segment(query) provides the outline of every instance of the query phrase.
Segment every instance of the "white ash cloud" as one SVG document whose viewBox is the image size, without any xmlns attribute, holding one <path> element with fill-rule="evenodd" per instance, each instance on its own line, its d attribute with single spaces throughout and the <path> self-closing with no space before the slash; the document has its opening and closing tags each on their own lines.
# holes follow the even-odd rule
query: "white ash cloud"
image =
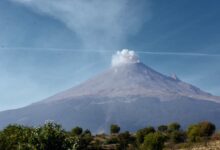
<svg viewBox="0 0 220 150">
<path fill-rule="evenodd" d="M 132 50 L 124 49 L 120 51 L 116 51 L 118 52 L 112 56 L 112 66 L 117 66 L 123 64 L 135 63 L 139 63 L 140 61 L 138 55 L 136 55 L 136 53 Z"/>
<path fill-rule="evenodd" d="M 145 21 L 149 20 L 151 15 L 148 7 L 149 7 L 148 1 L 138 1 L 138 2 L 130 0 L 9 0 L 15 2 L 20 3 L 34 11 L 41 14 L 50 16 L 62 22 L 70 29 L 80 38 L 82 42 L 83 48 L 98 49 L 111 48 L 114 46 L 120 46 L 126 39 L 130 34 L 135 34 L 141 27 Z"/>
</svg>

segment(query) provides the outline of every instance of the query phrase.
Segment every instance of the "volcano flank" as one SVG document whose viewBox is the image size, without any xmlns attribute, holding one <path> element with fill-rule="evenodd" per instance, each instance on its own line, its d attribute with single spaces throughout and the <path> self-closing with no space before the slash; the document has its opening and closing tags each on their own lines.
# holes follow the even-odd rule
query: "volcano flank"
<svg viewBox="0 0 220 150">
<path fill-rule="evenodd" d="M 42 124 L 49 119 L 62 124 L 64 128 L 69 129 L 75 126 L 80 126 L 84 128 L 87 128 L 94 132 L 106 132 L 111 124 L 115 123 L 120 125 L 123 130 L 128 130 L 132 131 L 150 125 L 156 126 L 162 124 L 166 124 L 172 122 L 179 122 L 185 127 L 189 124 L 205 120 L 209 120 L 216 124 L 216 128 L 220 128 L 220 122 L 219 118 L 220 114 L 220 97 L 211 95 L 211 94 L 203 91 L 196 87 L 181 80 L 177 76 L 171 77 L 167 76 L 160 73 L 142 63 L 133 51 L 124 50 L 113 56 L 112 67 L 79 85 L 38 102 L 19 109 L 11 110 L 0 112 L 0 129 L 11 123 L 16 123 L 33 126 Z"/>
</svg>

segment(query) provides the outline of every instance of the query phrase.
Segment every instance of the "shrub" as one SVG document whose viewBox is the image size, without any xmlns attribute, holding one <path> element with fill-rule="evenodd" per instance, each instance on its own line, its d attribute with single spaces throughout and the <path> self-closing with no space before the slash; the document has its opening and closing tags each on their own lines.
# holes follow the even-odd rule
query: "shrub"
<svg viewBox="0 0 220 150">
<path fill-rule="evenodd" d="M 181 127 L 179 123 L 175 122 L 168 125 L 168 131 L 171 132 L 175 131 L 179 131 Z"/>
<path fill-rule="evenodd" d="M 118 125 L 114 124 L 113 123 L 110 127 L 110 132 L 111 134 L 115 134 L 120 132 L 120 127 Z"/>
<path fill-rule="evenodd" d="M 71 130 L 71 134 L 74 136 L 78 136 L 82 134 L 83 130 L 82 128 L 77 126 L 78 127 L 76 127 Z"/>
<path fill-rule="evenodd" d="M 168 130 L 168 126 L 164 125 L 160 125 L 158 128 L 158 131 L 162 132 L 166 132 Z"/>
<path fill-rule="evenodd" d="M 111 137 L 105 141 L 105 144 L 115 144 L 119 143 L 119 141 L 117 137 Z"/>
<path fill-rule="evenodd" d="M 32 138 L 34 134 L 33 131 L 35 129 L 27 127 L 14 124 L 16 125 L 8 125 L 4 130 L 0 132 L 0 148 L 3 150 L 19 149 L 30 149 L 30 150 L 34 149 L 34 147 L 32 143 Z"/>
<path fill-rule="evenodd" d="M 142 129 L 141 129 L 137 131 L 136 135 L 136 139 L 138 144 L 142 144 L 144 142 L 144 138 L 146 135 L 150 133 L 154 133 L 155 131 L 156 130 L 152 127 L 147 127 Z"/>
<path fill-rule="evenodd" d="M 186 136 L 185 132 L 181 131 L 174 131 L 170 133 L 169 137 L 171 142 L 174 143 L 181 143 L 185 141 L 186 140 Z"/>
<path fill-rule="evenodd" d="M 214 124 L 210 122 L 206 121 L 202 122 L 199 123 L 199 124 L 202 136 L 206 137 L 210 137 L 215 131 L 216 128 Z"/>
<path fill-rule="evenodd" d="M 134 144 L 135 142 L 135 138 L 131 136 L 129 132 L 127 131 L 123 133 L 120 133 L 118 136 L 120 147 L 122 149 L 126 149 L 127 148 L 129 144 Z"/>
<path fill-rule="evenodd" d="M 215 125 L 209 122 L 205 121 L 206 122 L 201 122 L 197 124 L 189 126 L 189 127 L 187 131 L 187 135 L 190 141 L 194 142 L 198 142 L 202 140 L 207 140 L 207 138 L 209 138 L 215 131 Z"/>
<path fill-rule="evenodd" d="M 58 124 L 50 122 L 39 128 L 36 128 L 34 132 L 35 137 L 34 137 L 32 142 L 35 146 L 36 144 L 36 149 L 41 150 L 52 150 L 50 149 L 57 150 L 63 150 L 68 149 L 70 145 L 69 141 L 66 140 L 66 132 L 62 129 L 61 125 L 58 125 Z"/>
<path fill-rule="evenodd" d="M 141 145 L 140 149 L 145 150 L 161 150 L 163 149 L 165 140 L 164 137 L 161 133 L 157 132 L 153 133 L 149 133 L 149 134 L 145 136 L 144 141 L 145 142 Z"/>
</svg>

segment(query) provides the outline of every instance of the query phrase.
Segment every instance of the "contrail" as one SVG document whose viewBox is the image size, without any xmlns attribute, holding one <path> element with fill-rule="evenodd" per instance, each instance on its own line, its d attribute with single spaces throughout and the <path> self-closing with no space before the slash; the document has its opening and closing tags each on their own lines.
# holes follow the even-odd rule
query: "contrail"
<svg viewBox="0 0 220 150">
<path fill-rule="evenodd" d="M 115 52 L 117 50 L 91 50 L 85 49 L 87 50 L 81 49 L 70 49 L 52 48 L 38 48 L 20 47 L 4 47 L 0 47 L 0 50 L 3 51 L 14 51 L 12 50 L 26 51 L 33 50 L 35 52 L 61 52 L 65 53 L 65 52 L 82 53 L 109 53 L 111 54 Z M 200 53 L 182 52 L 168 52 L 156 51 L 158 52 L 143 50 L 135 50 L 136 53 L 152 55 L 167 55 L 184 56 L 192 56 L 209 57 L 220 57 L 220 54 L 216 54 Z"/>
<path fill-rule="evenodd" d="M 159 52 L 145 51 L 136 51 L 134 52 L 140 53 L 152 55 L 169 55 L 184 56 L 201 56 L 216 57 L 220 57 L 220 54 L 215 54 L 201 53 L 196 53 L 182 52 Z"/>
<path fill-rule="evenodd" d="M 116 50 L 112 51 L 114 50 L 93 50 L 89 49 L 91 50 L 86 49 L 88 50 L 82 49 L 70 49 L 54 48 L 37 48 L 21 47 L 12 47 L 8 48 L 10 47 L 4 48 L 5 47 L 0 47 L 1 52 L 2 51 L 7 51 L 5 50 L 12 51 L 16 50 L 23 51 L 30 51 L 32 50 L 34 52 L 71 52 L 75 53 L 73 52 L 88 53 L 96 53 L 103 52 L 107 53 L 107 52 L 111 53 L 115 51 Z"/>
</svg>

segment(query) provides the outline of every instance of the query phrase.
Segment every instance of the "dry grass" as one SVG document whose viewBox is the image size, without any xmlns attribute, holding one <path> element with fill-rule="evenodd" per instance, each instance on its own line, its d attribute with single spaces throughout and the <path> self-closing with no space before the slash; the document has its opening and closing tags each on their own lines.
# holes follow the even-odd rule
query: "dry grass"
<svg viewBox="0 0 220 150">
<path fill-rule="evenodd" d="M 217 141 L 213 141 L 206 143 L 202 143 L 194 144 L 186 148 L 181 148 L 178 150 L 220 150 L 220 141 L 219 140 Z"/>
</svg>

